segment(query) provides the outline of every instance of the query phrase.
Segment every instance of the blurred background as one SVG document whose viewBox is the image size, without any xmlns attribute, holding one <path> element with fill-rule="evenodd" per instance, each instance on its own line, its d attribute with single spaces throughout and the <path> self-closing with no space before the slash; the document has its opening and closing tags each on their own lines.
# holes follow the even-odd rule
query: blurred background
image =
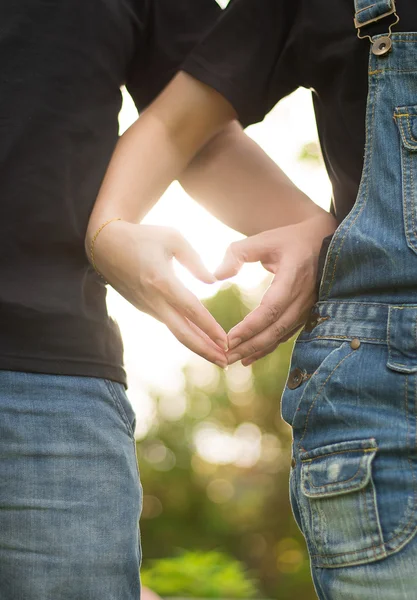
<svg viewBox="0 0 417 600">
<path fill-rule="evenodd" d="M 108 294 L 109 313 L 119 322 L 125 345 L 125 360 L 129 383 L 128 395 L 137 415 L 137 449 L 144 494 L 144 502 L 141 526 L 143 549 L 143 582 L 165 597 L 197 598 L 265 598 L 287 600 L 297 597 L 307 600 L 316 598 L 312 585 L 305 544 L 291 513 L 288 486 L 291 431 L 280 415 L 280 399 L 287 375 L 292 342 L 282 345 L 275 353 L 246 369 L 239 363 L 224 371 L 193 355 L 177 341 L 164 326 L 139 312 L 109 287 Z M 262 123 L 246 130 L 312 200 L 325 208 L 329 206 L 331 191 L 320 154 L 310 92 L 299 90 L 279 104 Z M 175 226 L 193 245 L 212 271 L 219 264 L 228 245 L 241 236 L 212 217 L 185 194 L 178 184 L 173 184 L 146 219 L 147 224 Z M 270 280 L 269 274 L 259 265 L 249 265 L 236 277 L 226 284 L 210 286 L 198 283 L 185 271 L 178 267 L 178 273 L 183 282 L 202 299 L 226 332 L 257 305 Z M 124 103 L 120 118 L 120 132 L 124 131 L 138 116 L 129 95 L 124 91 Z"/>
</svg>

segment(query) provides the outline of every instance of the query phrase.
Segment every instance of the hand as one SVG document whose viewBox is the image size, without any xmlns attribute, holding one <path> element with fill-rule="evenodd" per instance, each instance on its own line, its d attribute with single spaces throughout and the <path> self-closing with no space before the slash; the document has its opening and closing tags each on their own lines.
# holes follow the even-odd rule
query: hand
<svg viewBox="0 0 417 600">
<path fill-rule="evenodd" d="M 194 352 L 223 368 L 227 365 L 226 351 L 227 347 L 227 335 L 199 300 L 179 281 L 174 272 L 172 260 L 174 257 L 197 278 L 206 283 L 213 283 L 217 280 L 204 266 L 198 254 L 176 230 L 169 228 L 134 224 L 124 221 L 115 221 L 110 223 L 101 231 L 94 244 L 94 257 L 97 268 L 106 280 L 126 299 L 137 308 L 161 321 L 168 327 L 178 340 Z"/>
<path fill-rule="evenodd" d="M 283 227 L 256 235 L 230 245 L 222 264 L 215 272 L 217 279 L 227 279 L 237 274 L 244 263 L 260 261 L 265 268 L 274 275 L 273 281 L 262 299 L 261 304 L 240 323 L 229 332 L 228 338 L 229 342 L 228 363 L 232 364 L 242 359 L 242 365 L 247 366 L 275 350 L 279 344 L 291 338 L 306 321 L 312 308 L 316 301 L 316 281 L 318 266 L 318 258 L 323 238 L 333 233 L 337 226 L 337 222 L 330 214 L 324 212 L 319 215 L 294 225 Z"/>
</svg>

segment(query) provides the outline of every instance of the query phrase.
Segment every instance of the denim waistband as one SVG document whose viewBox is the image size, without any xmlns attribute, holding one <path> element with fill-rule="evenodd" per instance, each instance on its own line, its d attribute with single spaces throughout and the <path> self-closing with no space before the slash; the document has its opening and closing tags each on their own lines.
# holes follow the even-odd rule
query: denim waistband
<svg viewBox="0 0 417 600">
<path fill-rule="evenodd" d="M 398 305 L 375 303 L 364 303 L 352 301 L 332 301 L 328 302 L 318 302 L 313 309 L 311 319 L 302 333 L 299 339 L 303 341 L 320 338 L 350 340 L 354 338 L 374 343 L 389 343 L 395 330 L 395 336 L 403 334 L 417 347 L 417 305 L 402 304 Z"/>
</svg>

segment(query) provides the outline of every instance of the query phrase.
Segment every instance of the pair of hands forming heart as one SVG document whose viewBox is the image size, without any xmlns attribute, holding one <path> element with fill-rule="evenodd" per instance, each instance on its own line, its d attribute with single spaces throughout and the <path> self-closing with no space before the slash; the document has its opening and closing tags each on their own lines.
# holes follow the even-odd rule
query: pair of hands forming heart
<svg viewBox="0 0 417 600">
<path fill-rule="evenodd" d="M 206 269 L 197 253 L 178 231 L 169 228 L 134 224 L 123 221 L 115 221 L 103 229 L 95 243 L 95 260 L 97 267 L 105 278 L 118 292 L 138 309 L 149 314 L 164 323 L 180 342 L 199 355 L 223 368 L 240 360 L 246 366 L 273 351 L 281 343 L 289 339 L 305 322 L 316 299 L 316 282 L 319 252 L 323 238 L 334 232 L 336 225 L 334 218 L 327 213 L 296 224 L 265 232 L 234 243 L 230 246 L 221 265 L 213 275 Z M 174 257 L 202 282 L 211 283 L 235 276 L 246 262 L 260 262 L 274 277 L 259 306 L 227 334 L 202 304 L 176 277 L 172 262 Z"/>
</svg>

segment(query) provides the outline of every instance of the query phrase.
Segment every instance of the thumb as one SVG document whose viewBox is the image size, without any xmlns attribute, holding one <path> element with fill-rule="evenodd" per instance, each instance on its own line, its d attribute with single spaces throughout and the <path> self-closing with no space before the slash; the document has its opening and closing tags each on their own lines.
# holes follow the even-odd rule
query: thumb
<svg viewBox="0 0 417 600">
<path fill-rule="evenodd" d="M 245 263 L 262 261 L 266 249 L 265 238 L 264 234 L 259 234 L 247 238 L 243 240 L 232 243 L 227 250 L 222 262 L 213 275 L 219 280 L 224 280 L 237 275 Z"/>
<path fill-rule="evenodd" d="M 205 283 L 211 284 L 217 281 L 216 277 L 207 269 L 198 253 L 185 238 L 181 238 L 178 242 L 172 255 L 199 280 Z"/>
</svg>

